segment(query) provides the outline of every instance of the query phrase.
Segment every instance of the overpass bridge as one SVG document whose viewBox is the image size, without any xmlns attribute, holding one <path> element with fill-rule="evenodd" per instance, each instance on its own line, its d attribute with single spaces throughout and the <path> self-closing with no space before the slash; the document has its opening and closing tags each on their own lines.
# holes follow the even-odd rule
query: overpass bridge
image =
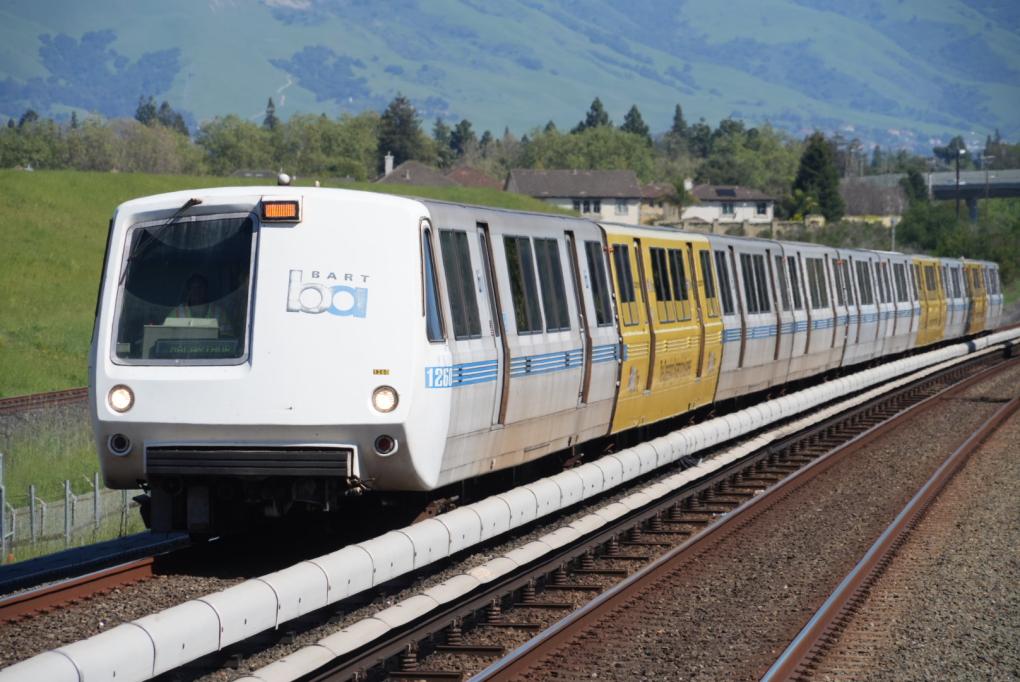
<svg viewBox="0 0 1020 682">
<path fill-rule="evenodd" d="M 959 200 L 966 203 L 969 216 L 972 221 L 976 220 L 979 200 L 989 198 L 997 198 L 1020 197 L 1020 169 L 1005 169 L 1001 170 L 988 170 L 960 171 L 958 185 L 955 171 L 947 171 L 931 172 L 924 175 L 930 199 L 938 200 Z M 881 174 L 883 175 L 863 176 L 860 180 L 878 187 L 895 187 L 906 174 Z"/>
</svg>

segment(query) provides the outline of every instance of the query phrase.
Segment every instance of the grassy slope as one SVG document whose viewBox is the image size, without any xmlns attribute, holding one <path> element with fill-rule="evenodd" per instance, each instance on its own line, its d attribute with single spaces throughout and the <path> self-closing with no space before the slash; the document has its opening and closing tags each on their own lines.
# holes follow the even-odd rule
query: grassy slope
<svg viewBox="0 0 1020 682">
<path fill-rule="evenodd" d="M 582 19 L 564 26 L 536 7 L 516 2 L 479 11 L 457 0 L 420 4 L 439 26 L 455 24 L 474 32 L 482 44 L 513 43 L 543 62 L 540 70 L 528 70 L 508 59 L 481 52 L 467 40 L 438 34 L 430 44 L 431 27 L 330 18 L 309 23 L 288 25 L 275 21 L 266 5 L 253 3 L 212 3 L 202 0 L 147 4 L 144 12 L 128 0 L 82 5 L 60 0 L 41 0 L 14 10 L 0 10 L 0 53 L 10 76 L 20 79 L 40 74 L 38 64 L 25 58 L 37 54 L 39 33 L 65 32 L 77 38 L 88 31 L 114 27 L 119 32 L 114 48 L 133 60 L 146 51 L 182 45 L 182 69 L 167 97 L 202 118 L 228 111 L 258 117 L 269 94 L 287 97 L 279 112 L 336 112 L 334 101 L 317 101 L 313 93 L 294 84 L 278 94 L 289 78 L 269 63 L 269 58 L 287 58 L 305 45 L 327 45 L 337 53 L 359 57 L 365 65 L 356 71 L 376 94 L 387 99 L 399 90 L 419 100 L 434 94 L 450 101 L 452 113 L 472 119 L 477 129 L 511 127 L 519 132 L 553 118 L 563 127 L 578 119 L 591 98 L 599 94 L 616 120 L 635 101 L 655 130 L 667 128 L 674 103 L 681 100 L 691 119 L 704 115 L 713 121 L 736 110 L 748 116 L 768 117 L 783 112 L 806 112 L 880 128 L 915 127 L 938 134 L 949 126 L 901 119 L 871 111 L 845 112 L 845 106 L 814 95 L 810 88 L 760 78 L 750 66 L 744 71 L 714 63 L 675 39 L 668 52 L 648 47 L 637 30 L 624 42 L 658 72 L 690 63 L 697 86 L 691 95 L 594 59 L 597 54 L 635 66 L 639 63 L 592 40 L 590 28 Z M 809 50 L 830 68 L 862 81 L 922 116 L 940 107 L 921 86 L 943 78 L 989 97 L 988 108 L 999 114 L 1004 132 L 1014 124 L 1008 116 L 1019 88 L 974 81 L 942 70 L 858 18 L 782 0 L 735 0 L 722 10 L 717 2 L 690 2 L 661 17 L 666 31 L 674 19 L 686 21 L 711 45 L 750 36 L 765 44 L 811 43 Z M 958 36 L 978 36 L 1007 61 L 1017 54 L 1019 38 L 957 0 L 933 6 L 916 0 L 882 8 L 890 21 L 936 21 L 955 26 Z M 416 81 L 415 72 L 423 63 L 443 70 L 445 75 L 437 85 Z M 621 12 L 612 3 L 591 4 L 591 17 Z M 249 38 L 259 36 L 259 58 L 252 58 Z M 411 41 L 416 47 L 403 53 L 394 46 Z M 404 74 L 387 73 L 390 64 L 404 68 Z"/>
<path fill-rule="evenodd" d="M 109 217 L 120 202 L 136 197 L 180 189 L 238 184 L 233 178 L 66 172 L 34 172 L 0 171 L 0 278 L 0 397 L 86 385 L 87 354 Z M 525 210 L 546 210 L 546 205 L 526 197 L 496 191 L 459 188 L 382 187 L 359 182 L 344 186 Z"/>
</svg>

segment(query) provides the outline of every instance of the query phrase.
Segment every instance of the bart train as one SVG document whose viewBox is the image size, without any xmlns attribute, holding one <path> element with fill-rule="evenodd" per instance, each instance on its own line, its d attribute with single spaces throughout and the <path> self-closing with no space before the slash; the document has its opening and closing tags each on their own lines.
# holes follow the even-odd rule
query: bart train
<svg viewBox="0 0 1020 682">
<path fill-rule="evenodd" d="M 355 491 L 432 491 L 718 402 L 856 364 L 996 327 L 1003 302 L 995 263 L 702 234 L 325 188 L 243 187 L 176 192 L 129 201 L 118 207 L 111 222 L 90 357 L 90 405 L 104 480 L 112 488 L 145 488 L 153 528 L 212 532 L 249 514 L 279 515 L 293 508 L 331 507 Z"/>
</svg>

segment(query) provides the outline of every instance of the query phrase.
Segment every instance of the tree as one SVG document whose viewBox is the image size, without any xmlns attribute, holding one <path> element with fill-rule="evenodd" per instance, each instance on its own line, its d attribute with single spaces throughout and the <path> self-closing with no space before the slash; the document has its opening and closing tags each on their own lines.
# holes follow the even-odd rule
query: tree
<svg viewBox="0 0 1020 682">
<path fill-rule="evenodd" d="M 410 159 L 420 159 L 424 156 L 427 145 L 422 132 L 420 120 L 414 107 L 408 99 L 399 93 L 390 103 L 380 117 L 379 152 L 383 155 L 388 152 L 394 156 L 394 163 L 398 165 Z M 382 169 L 382 158 L 379 158 L 379 168 Z"/>
<path fill-rule="evenodd" d="M 145 125 L 153 125 L 157 119 L 157 107 L 153 96 L 146 98 L 140 96 L 139 101 L 134 117 L 137 121 Z"/>
<path fill-rule="evenodd" d="M 79 124 L 76 111 L 72 110 L 71 114 L 70 123 L 69 125 L 72 130 L 77 129 Z"/>
<path fill-rule="evenodd" d="M 226 175 L 240 169 L 273 169 L 274 165 L 268 138 L 268 132 L 255 123 L 244 120 L 235 115 L 229 115 L 225 117 L 218 117 L 202 125 L 198 133 L 196 142 L 205 152 L 210 170 L 215 174 Z"/>
<path fill-rule="evenodd" d="M 265 114 L 262 125 L 267 130 L 271 132 L 276 130 L 280 124 L 280 120 L 276 115 L 276 108 L 272 97 L 269 96 L 265 110 Z"/>
<path fill-rule="evenodd" d="M 876 144 L 873 149 L 870 164 L 870 172 L 873 174 L 878 174 L 884 172 L 884 164 L 885 162 L 882 150 L 880 146 Z"/>
<path fill-rule="evenodd" d="M 649 127 L 645 123 L 636 105 L 632 106 L 625 116 L 624 122 L 620 128 L 622 131 L 637 135 L 645 139 L 648 145 L 652 144 Z"/>
<path fill-rule="evenodd" d="M 27 109 L 22 115 L 19 120 L 17 126 L 20 130 L 27 125 L 33 124 L 39 120 L 39 115 L 34 109 Z"/>
<path fill-rule="evenodd" d="M 948 145 L 934 147 L 932 151 L 936 158 L 941 159 L 948 167 L 955 167 L 958 158 L 961 169 L 970 167 L 970 156 L 965 143 L 962 137 L 958 135 L 953 138 Z"/>
<path fill-rule="evenodd" d="M 687 138 L 687 145 L 691 153 L 700 158 L 707 158 L 711 150 L 712 134 L 712 130 L 702 117 L 698 122 L 689 127 Z"/>
<path fill-rule="evenodd" d="M 912 205 L 919 202 L 926 202 L 928 198 L 927 188 L 923 176 L 915 169 L 911 168 L 907 172 L 906 176 L 900 179 L 900 184 L 910 204 Z"/>
<path fill-rule="evenodd" d="M 451 145 L 451 129 L 441 118 L 437 116 L 433 128 L 433 140 L 436 142 L 438 166 L 442 168 L 447 168 L 451 166 L 455 157 L 453 149 Z"/>
<path fill-rule="evenodd" d="M 570 132 L 575 133 L 579 133 L 586 130 L 606 126 L 612 126 L 611 121 L 600 100 L 597 96 L 593 101 L 585 118 Z"/>
<path fill-rule="evenodd" d="M 550 119 L 545 126 L 543 130 L 546 133 L 557 132 L 557 127 L 554 121 Z"/>
<path fill-rule="evenodd" d="M 844 215 L 845 205 L 839 193 L 839 178 L 835 162 L 835 155 L 830 143 L 821 132 L 816 132 L 807 139 L 792 188 L 795 196 L 797 190 L 817 201 L 818 209 L 830 223 L 837 221 Z"/>
<path fill-rule="evenodd" d="M 450 138 L 450 145 L 458 158 L 463 158 L 469 151 L 477 148 L 477 138 L 473 130 L 470 122 L 466 119 L 462 119 L 452 130 Z"/>
<path fill-rule="evenodd" d="M 186 136 L 190 134 L 186 124 L 182 115 L 171 107 L 168 102 L 164 100 L 157 111 L 156 120 L 159 124 L 176 132 Z"/>
<path fill-rule="evenodd" d="M 680 140 L 685 140 L 688 133 L 688 127 L 684 117 L 681 105 L 677 104 L 675 108 L 671 129 L 670 129 L 669 133 Z"/>
</svg>

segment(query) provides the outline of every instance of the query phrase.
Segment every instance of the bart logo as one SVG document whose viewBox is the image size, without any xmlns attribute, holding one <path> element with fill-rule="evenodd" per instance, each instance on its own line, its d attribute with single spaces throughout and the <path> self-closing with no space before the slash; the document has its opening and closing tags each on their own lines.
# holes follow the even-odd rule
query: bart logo
<svg viewBox="0 0 1020 682">
<path fill-rule="evenodd" d="M 287 302 L 287 311 L 315 314 L 328 313 L 332 315 L 364 318 L 367 314 L 368 288 L 336 284 L 328 284 L 316 281 L 307 282 L 303 280 L 303 270 L 291 270 L 289 274 L 289 282 Z"/>
</svg>

